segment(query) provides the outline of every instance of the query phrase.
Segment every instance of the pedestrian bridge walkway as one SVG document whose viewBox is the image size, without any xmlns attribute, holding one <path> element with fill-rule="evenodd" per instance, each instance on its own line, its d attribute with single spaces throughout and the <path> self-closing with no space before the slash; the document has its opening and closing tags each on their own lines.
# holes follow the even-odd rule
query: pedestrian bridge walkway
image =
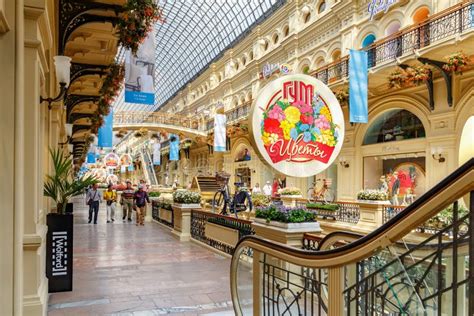
<svg viewBox="0 0 474 316">
<path fill-rule="evenodd" d="M 70 292 L 50 294 L 48 315 L 159 315 L 163 314 L 182 315 L 233 315 L 229 283 L 230 260 L 192 242 L 179 242 L 167 229 L 156 223 L 146 223 L 144 227 L 136 226 L 134 222 L 122 222 L 122 213 L 120 209 L 114 223 L 106 224 L 105 204 L 101 204 L 98 225 L 87 224 L 88 212 L 82 199 L 77 199 L 74 208 L 75 221 L 74 232 L 74 290 Z"/>
</svg>

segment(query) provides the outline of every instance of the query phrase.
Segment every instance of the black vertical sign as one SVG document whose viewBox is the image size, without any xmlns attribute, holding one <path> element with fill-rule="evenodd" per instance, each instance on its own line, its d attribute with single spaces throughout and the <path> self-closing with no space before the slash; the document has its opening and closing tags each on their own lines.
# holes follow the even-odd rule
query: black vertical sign
<svg viewBox="0 0 474 316">
<path fill-rule="evenodd" d="M 73 279 L 73 215 L 71 214 L 61 215 L 52 213 L 47 215 L 47 223 L 48 229 L 47 238 L 46 261 L 46 274 L 49 280 L 49 292 L 52 293 L 57 292 L 72 291 Z"/>
</svg>

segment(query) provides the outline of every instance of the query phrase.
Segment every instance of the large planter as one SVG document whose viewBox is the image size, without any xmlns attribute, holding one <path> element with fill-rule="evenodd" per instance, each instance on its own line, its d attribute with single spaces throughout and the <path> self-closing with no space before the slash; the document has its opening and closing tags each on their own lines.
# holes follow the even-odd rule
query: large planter
<svg viewBox="0 0 474 316">
<path fill-rule="evenodd" d="M 49 285 L 49 293 L 72 291 L 73 285 L 73 214 L 68 214 L 62 215 L 55 213 L 51 213 L 47 215 L 47 224 L 48 228 L 46 250 L 46 274 L 48 278 Z"/>
<path fill-rule="evenodd" d="M 66 206 L 65 212 L 68 214 L 72 214 L 73 212 L 73 205 L 75 204 L 71 203 L 67 203 Z"/>
<path fill-rule="evenodd" d="M 290 246 L 301 247 L 301 245 L 304 233 L 320 233 L 321 229 L 318 222 L 294 223 L 284 223 L 272 221 L 268 222 L 264 219 L 256 218 L 252 226 L 254 228 L 256 235 L 268 239 L 272 240 L 277 242 L 286 244 Z"/>
<path fill-rule="evenodd" d="M 283 203 L 285 206 L 296 207 L 299 200 L 302 199 L 302 195 L 280 195 L 280 198 Z"/>
<path fill-rule="evenodd" d="M 191 212 L 193 209 L 202 210 L 199 204 L 172 204 L 173 214 L 173 229 L 172 233 L 176 235 L 181 241 L 189 241 L 191 237 Z"/>
<path fill-rule="evenodd" d="M 390 201 L 386 200 L 357 200 L 357 203 L 368 204 L 385 205 L 391 205 Z"/>
</svg>

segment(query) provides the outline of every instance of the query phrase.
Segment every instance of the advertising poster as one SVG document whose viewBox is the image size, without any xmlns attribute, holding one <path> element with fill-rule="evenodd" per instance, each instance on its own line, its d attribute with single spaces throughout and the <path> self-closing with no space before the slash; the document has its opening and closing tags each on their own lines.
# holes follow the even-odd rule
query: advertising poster
<svg viewBox="0 0 474 316">
<path fill-rule="evenodd" d="M 267 163 L 277 171 L 288 176 L 299 177 L 309 177 L 317 174 L 325 170 L 333 163 L 340 151 L 344 140 L 344 119 L 341 107 L 332 91 L 323 83 L 314 77 L 299 74 L 281 77 L 271 82 L 262 89 L 252 108 L 251 120 L 253 137 L 258 150 Z"/>
<path fill-rule="evenodd" d="M 217 114 L 215 115 L 214 124 L 214 151 L 217 152 L 225 152 L 226 150 L 226 115 L 224 114 Z"/>
<path fill-rule="evenodd" d="M 126 52 L 125 57 L 125 102 L 152 105 L 154 105 L 155 93 L 154 85 L 155 57 L 155 53 L 154 32 L 151 31 L 143 43 L 139 48 L 136 57 L 129 51 Z"/>
<path fill-rule="evenodd" d="M 119 166 L 120 160 L 119 156 L 116 154 L 112 152 L 105 155 L 103 160 L 106 167 L 111 168 L 116 168 Z"/>
<path fill-rule="evenodd" d="M 170 134 L 170 147 L 169 160 L 172 161 L 178 161 L 179 159 L 179 139 L 178 135 L 172 134 Z"/>
<path fill-rule="evenodd" d="M 368 56 L 366 51 L 350 50 L 349 69 L 349 102 L 350 122 L 355 123 L 368 123 Z"/>
<path fill-rule="evenodd" d="M 153 165 L 160 165 L 161 163 L 161 155 L 160 151 L 161 149 L 161 145 L 159 142 L 155 142 L 157 143 L 153 144 Z"/>
<path fill-rule="evenodd" d="M 123 154 L 120 158 L 120 165 L 126 167 L 130 165 L 131 163 L 132 165 L 132 157 L 128 154 L 124 153 L 126 154 Z"/>
</svg>

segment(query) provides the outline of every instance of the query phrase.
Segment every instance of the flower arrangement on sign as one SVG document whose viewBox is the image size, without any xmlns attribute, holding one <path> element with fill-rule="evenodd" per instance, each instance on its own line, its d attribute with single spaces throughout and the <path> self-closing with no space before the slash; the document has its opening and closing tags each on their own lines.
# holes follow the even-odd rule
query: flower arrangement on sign
<svg viewBox="0 0 474 316">
<path fill-rule="evenodd" d="M 455 53 L 444 57 L 446 62 L 443 66 L 443 69 L 448 72 L 453 72 L 456 74 L 461 74 L 462 76 L 462 72 L 471 62 L 469 56 L 462 52 L 457 52 Z"/>
<path fill-rule="evenodd" d="M 271 202 L 271 197 L 264 194 L 257 193 L 253 193 L 255 194 L 252 194 L 252 202 L 254 207 L 259 207 L 268 206 Z"/>
<path fill-rule="evenodd" d="M 431 73 L 431 69 L 425 65 L 420 66 L 408 67 L 405 70 L 399 67 L 393 72 L 389 75 L 389 88 L 398 88 L 414 86 L 419 85 L 429 80 Z"/>
<path fill-rule="evenodd" d="M 311 222 L 315 222 L 315 213 L 309 211 L 305 208 L 301 207 L 290 207 L 270 205 L 269 206 L 256 208 L 255 214 L 256 218 L 261 218 L 266 220 L 267 222 L 274 221 L 285 223 L 296 223 Z"/>
<path fill-rule="evenodd" d="M 349 88 L 347 87 L 345 87 L 334 92 L 335 95 L 337 99 L 341 106 L 344 106 L 349 104 Z"/>
<path fill-rule="evenodd" d="M 152 29 L 154 24 L 159 21 L 163 24 L 165 21 L 162 12 L 154 0 L 128 0 L 126 4 L 123 7 L 124 12 L 118 22 L 118 27 L 119 43 L 124 47 L 131 50 L 133 54 L 137 53 L 139 45 L 144 41 L 148 34 Z"/>
<path fill-rule="evenodd" d="M 173 201 L 174 203 L 183 204 L 199 204 L 201 200 L 201 197 L 199 193 L 185 190 L 179 190 L 173 193 Z"/>
<path fill-rule="evenodd" d="M 388 200 L 388 195 L 386 192 L 377 190 L 361 190 L 357 195 L 357 199 L 360 200 L 383 201 Z"/>
<path fill-rule="evenodd" d="M 282 196 L 297 196 L 302 195 L 302 193 L 300 189 L 295 187 L 286 187 L 288 188 L 284 188 L 280 189 L 278 193 Z"/>
<path fill-rule="evenodd" d="M 273 163 L 276 163 L 283 160 L 303 162 L 315 159 L 327 163 L 338 141 L 339 135 L 339 126 L 333 123 L 331 113 L 328 107 L 319 95 L 315 95 L 312 99 L 311 105 L 301 101 L 289 103 L 288 100 L 278 100 L 267 108 L 263 115 L 263 120 L 261 126 L 262 141 Z M 293 150 L 297 144 L 306 145 L 304 149 L 300 150 Z"/>
</svg>

